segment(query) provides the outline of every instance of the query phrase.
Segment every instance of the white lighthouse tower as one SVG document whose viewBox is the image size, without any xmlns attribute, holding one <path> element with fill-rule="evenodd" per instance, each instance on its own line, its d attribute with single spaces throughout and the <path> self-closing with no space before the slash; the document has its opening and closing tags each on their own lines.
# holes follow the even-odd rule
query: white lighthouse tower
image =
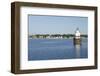
<svg viewBox="0 0 100 76">
<path fill-rule="evenodd" d="M 75 32 L 75 37 L 76 39 L 80 39 L 81 35 L 78 27 Z"/>
<path fill-rule="evenodd" d="M 75 35 L 73 41 L 74 39 L 74 44 L 80 44 L 81 42 L 81 34 L 79 30 L 79 28 L 77 28 L 75 32 Z"/>
</svg>

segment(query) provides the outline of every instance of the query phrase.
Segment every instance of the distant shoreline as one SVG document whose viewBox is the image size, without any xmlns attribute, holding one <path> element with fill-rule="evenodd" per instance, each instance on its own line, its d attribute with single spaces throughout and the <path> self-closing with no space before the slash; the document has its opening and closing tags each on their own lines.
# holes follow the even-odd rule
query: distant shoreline
<svg viewBox="0 0 100 76">
<path fill-rule="evenodd" d="M 28 38 L 33 39 L 71 39 L 75 37 L 75 35 L 73 34 L 37 34 L 33 35 L 29 35 Z M 85 34 L 83 34 L 82 33 L 81 38 L 87 38 L 89 36 Z"/>
</svg>

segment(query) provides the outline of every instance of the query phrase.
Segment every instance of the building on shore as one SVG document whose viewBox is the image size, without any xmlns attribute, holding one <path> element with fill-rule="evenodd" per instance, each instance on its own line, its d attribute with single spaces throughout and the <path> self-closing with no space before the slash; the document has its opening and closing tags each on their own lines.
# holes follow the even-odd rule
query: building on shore
<svg viewBox="0 0 100 76">
<path fill-rule="evenodd" d="M 81 44 L 81 34 L 79 30 L 79 28 L 77 28 L 75 32 L 74 38 L 73 39 L 74 45 Z"/>
</svg>

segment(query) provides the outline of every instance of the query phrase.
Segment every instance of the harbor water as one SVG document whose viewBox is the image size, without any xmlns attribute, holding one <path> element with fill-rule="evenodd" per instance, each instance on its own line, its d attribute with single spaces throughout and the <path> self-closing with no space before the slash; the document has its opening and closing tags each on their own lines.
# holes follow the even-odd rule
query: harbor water
<svg viewBox="0 0 100 76">
<path fill-rule="evenodd" d="M 81 59 L 86 58 L 88 58 L 88 42 L 87 38 L 83 38 L 80 45 L 76 44 L 75 46 L 73 43 L 73 39 L 29 39 L 28 42 L 28 59 L 29 61 L 36 60 L 48 60 L 63 59 L 76 59 L 83 58 Z"/>
</svg>

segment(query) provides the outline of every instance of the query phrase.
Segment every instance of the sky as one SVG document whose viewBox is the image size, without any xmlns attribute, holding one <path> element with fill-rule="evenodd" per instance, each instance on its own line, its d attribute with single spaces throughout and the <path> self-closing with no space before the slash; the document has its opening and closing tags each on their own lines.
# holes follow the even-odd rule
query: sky
<svg viewBox="0 0 100 76">
<path fill-rule="evenodd" d="M 29 35 L 34 34 L 74 34 L 76 29 L 79 28 L 80 32 L 83 34 L 87 34 L 88 30 L 88 17 L 81 17 L 77 16 L 79 17 L 75 16 L 77 17 L 73 16 L 51 16 L 47 15 L 49 16 L 45 15 L 28 15 L 28 29 L 29 27 L 28 32 L 29 30 Z"/>
</svg>

